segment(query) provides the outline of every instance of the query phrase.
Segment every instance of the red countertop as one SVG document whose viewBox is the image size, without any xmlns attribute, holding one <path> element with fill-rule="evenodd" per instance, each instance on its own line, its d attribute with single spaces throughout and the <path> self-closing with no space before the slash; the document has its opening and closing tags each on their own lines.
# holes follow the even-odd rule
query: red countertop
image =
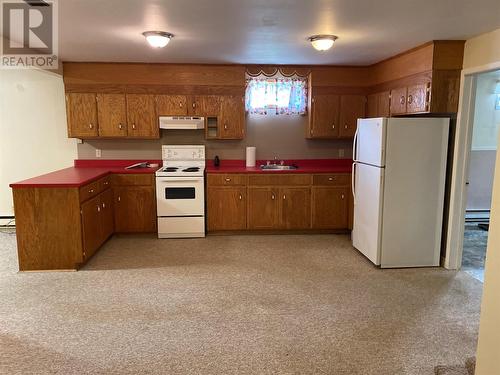
<svg viewBox="0 0 500 375">
<path fill-rule="evenodd" d="M 158 160 L 74 160 L 74 166 L 18 182 L 8 185 L 12 188 L 54 187 L 80 187 L 90 182 L 105 176 L 111 173 L 138 174 L 153 174 L 160 167 L 131 169 L 125 169 L 125 167 L 139 162 L 157 163 L 161 167 L 162 162 Z"/>
<path fill-rule="evenodd" d="M 262 170 L 260 167 L 261 164 L 266 164 L 266 160 L 258 160 L 256 163 L 256 167 L 246 167 L 245 160 L 221 160 L 219 167 L 215 167 L 212 160 L 207 161 L 206 169 L 207 173 L 262 173 L 266 174 L 275 173 L 291 173 L 295 174 L 306 173 L 350 173 L 352 168 L 352 159 L 302 159 L 300 160 L 286 160 L 284 161 L 286 165 L 297 165 L 299 169 L 289 170 Z"/>
</svg>

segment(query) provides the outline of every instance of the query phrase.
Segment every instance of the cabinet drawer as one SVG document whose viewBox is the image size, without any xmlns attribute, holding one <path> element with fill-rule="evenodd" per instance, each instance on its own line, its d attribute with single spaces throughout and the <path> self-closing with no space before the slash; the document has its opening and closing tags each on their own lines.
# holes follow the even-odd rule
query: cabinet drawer
<svg viewBox="0 0 500 375">
<path fill-rule="evenodd" d="M 79 188 L 80 203 L 81 202 L 83 202 L 97 195 L 100 191 L 100 180 L 97 180 Z"/>
<path fill-rule="evenodd" d="M 111 187 L 111 176 L 105 176 L 99 180 L 100 190 L 101 191 L 103 191 L 108 188 Z"/>
<path fill-rule="evenodd" d="M 268 175 L 249 175 L 249 185 L 258 186 L 276 185 L 285 186 L 302 186 L 311 184 L 311 175 L 307 174 L 285 175 L 270 174 Z"/>
<path fill-rule="evenodd" d="M 208 174 L 207 178 L 207 182 L 209 186 L 224 186 L 243 185 L 247 185 L 247 175 L 239 174 Z"/>
<path fill-rule="evenodd" d="M 118 186 L 122 185 L 126 185 L 141 186 L 146 185 L 148 186 L 153 185 L 154 179 L 154 175 L 150 174 L 116 174 L 112 175 L 112 184 Z"/>
<path fill-rule="evenodd" d="M 345 186 L 350 184 L 350 174 L 317 174 L 313 176 L 313 185 L 334 186 Z"/>
</svg>

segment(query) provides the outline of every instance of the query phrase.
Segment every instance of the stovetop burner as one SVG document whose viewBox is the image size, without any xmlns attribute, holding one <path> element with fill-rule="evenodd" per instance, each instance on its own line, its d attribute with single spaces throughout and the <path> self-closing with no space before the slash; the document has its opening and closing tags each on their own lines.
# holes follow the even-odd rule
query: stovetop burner
<svg viewBox="0 0 500 375">
<path fill-rule="evenodd" d="M 178 168 L 176 167 L 168 167 L 164 168 L 164 171 L 167 172 L 174 172 L 178 170 Z"/>
<path fill-rule="evenodd" d="M 188 167 L 188 168 L 181 170 L 184 172 L 197 172 L 201 169 L 198 167 Z"/>
</svg>

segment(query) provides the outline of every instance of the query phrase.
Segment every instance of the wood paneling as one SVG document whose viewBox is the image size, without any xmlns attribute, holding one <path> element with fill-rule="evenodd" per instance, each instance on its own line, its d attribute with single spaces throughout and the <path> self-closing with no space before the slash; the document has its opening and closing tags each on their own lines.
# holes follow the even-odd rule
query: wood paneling
<svg viewBox="0 0 500 375">
<path fill-rule="evenodd" d="M 79 193 L 77 188 L 19 188 L 13 190 L 16 224 L 16 232 L 19 266 L 20 271 L 37 270 L 75 269 L 78 263 L 82 262 L 83 256 Z"/>
<path fill-rule="evenodd" d="M 94 137 L 98 137 L 98 123 L 97 114 L 96 93 L 68 93 L 66 96 L 67 124 L 68 128 L 68 136 L 77 138 Z"/>
<path fill-rule="evenodd" d="M 367 96 L 366 115 L 367 118 L 371 118 L 378 117 L 378 110 L 379 94 L 371 94 Z"/>
<path fill-rule="evenodd" d="M 354 137 L 357 127 L 357 122 L 358 118 L 365 118 L 366 96 L 354 95 L 341 95 L 341 104 L 340 117 L 339 124 L 340 122 L 339 136 L 346 138 Z"/>
<path fill-rule="evenodd" d="M 147 186 L 113 186 L 114 198 L 114 211 L 115 231 L 121 233 L 146 232 L 156 232 L 156 205 L 155 188 Z"/>
<path fill-rule="evenodd" d="M 369 67 L 339 66 L 325 66 L 321 67 L 317 66 L 312 66 L 311 71 L 310 79 L 313 87 L 365 87 L 369 85 L 371 72 Z"/>
<path fill-rule="evenodd" d="M 312 188 L 312 227 L 320 229 L 340 229 L 348 227 L 348 199 L 349 187 L 334 187 L 316 186 Z"/>
<path fill-rule="evenodd" d="M 158 116 L 187 116 L 187 97 L 184 95 L 156 95 L 157 107 L 157 112 Z"/>
<path fill-rule="evenodd" d="M 126 94 L 127 108 L 128 137 L 141 138 L 159 138 L 159 126 L 156 111 L 156 103 L 154 95 L 134 94 Z"/>
<path fill-rule="evenodd" d="M 192 64 L 153 64 L 131 63 L 88 63 L 64 62 L 63 67 L 64 81 L 66 85 L 93 84 L 148 85 L 197 86 L 236 86 L 245 87 L 245 65 L 214 65 Z"/>
<path fill-rule="evenodd" d="M 279 188 L 269 187 L 248 187 L 248 229 L 276 229 L 279 225 Z"/>
<path fill-rule="evenodd" d="M 465 41 L 461 40 L 438 40 L 434 42 L 433 65 L 433 70 L 461 70 L 463 66 L 463 62 L 464 50 Z"/>
<path fill-rule="evenodd" d="M 241 230 L 246 229 L 247 208 L 246 187 L 223 187 L 209 186 L 207 189 L 207 225 L 209 231 L 226 230 Z"/>
<path fill-rule="evenodd" d="M 125 94 L 97 94 L 98 110 L 99 136 L 104 137 L 122 137 L 127 136 L 127 122 L 126 101 Z"/>
<path fill-rule="evenodd" d="M 430 108 L 432 112 L 441 113 L 456 113 L 458 110 L 458 106 L 460 87 L 460 80 L 461 70 L 435 70 L 432 76 L 431 99 Z"/>
</svg>

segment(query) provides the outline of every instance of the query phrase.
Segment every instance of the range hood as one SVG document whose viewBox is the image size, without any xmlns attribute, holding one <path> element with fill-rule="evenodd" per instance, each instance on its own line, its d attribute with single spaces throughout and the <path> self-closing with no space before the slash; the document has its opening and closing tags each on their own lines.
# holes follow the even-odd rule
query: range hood
<svg viewBox="0 0 500 375">
<path fill-rule="evenodd" d="M 160 129 L 181 129 L 186 130 L 199 129 L 203 129 L 205 121 L 204 122 L 204 117 L 198 117 L 176 116 L 159 116 L 159 123 Z"/>
</svg>

